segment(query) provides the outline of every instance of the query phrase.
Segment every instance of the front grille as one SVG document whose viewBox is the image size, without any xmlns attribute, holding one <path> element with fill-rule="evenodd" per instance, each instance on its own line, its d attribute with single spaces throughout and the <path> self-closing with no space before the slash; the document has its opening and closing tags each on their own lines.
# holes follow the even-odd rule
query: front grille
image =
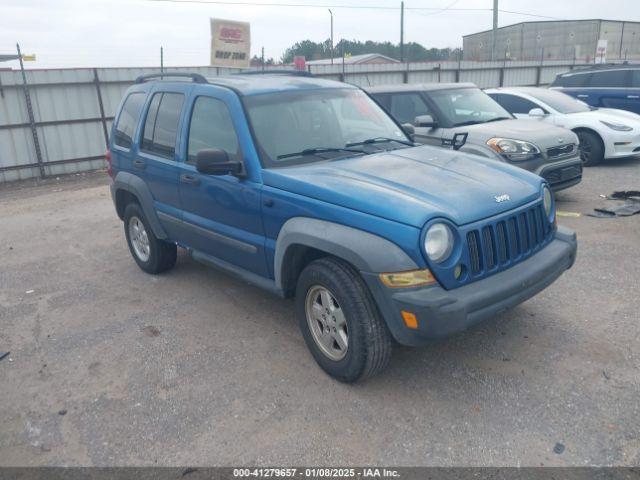
<svg viewBox="0 0 640 480">
<path fill-rule="evenodd" d="M 547 149 L 547 155 L 549 159 L 572 155 L 575 151 L 575 144 L 568 144 L 554 147 Z"/>
<path fill-rule="evenodd" d="M 546 179 L 551 185 L 567 181 L 573 179 L 582 175 L 582 166 L 579 164 L 577 164 L 545 171 L 542 173 L 542 177 Z"/>
<path fill-rule="evenodd" d="M 510 264 L 517 263 L 535 252 L 545 243 L 552 231 L 552 226 L 547 219 L 541 203 L 524 211 L 477 229 L 471 230 L 466 234 L 469 259 L 469 267 L 472 275 L 477 276 L 490 271 Z"/>
</svg>

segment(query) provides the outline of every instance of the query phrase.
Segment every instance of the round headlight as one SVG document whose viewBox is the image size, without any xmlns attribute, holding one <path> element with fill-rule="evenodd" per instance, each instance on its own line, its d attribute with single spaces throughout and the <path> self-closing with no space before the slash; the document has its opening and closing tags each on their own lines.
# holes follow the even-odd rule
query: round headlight
<svg viewBox="0 0 640 480">
<path fill-rule="evenodd" d="M 453 235 L 450 228 L 446 225 L 442 223 L 434 223 L 427 231 L 425 238 L 425 251 L 430 260 L 438 263 L 447 259 L 453 250 Z"/>
<path fill-rule="evenodd" d="M 554 217 L 553 204 L 552 194 L 549 188 L 546 185 L 543 189 L 543 203 L 545 210 L 545 212 L 550 222 L 553 222 Z"/>
</svg>

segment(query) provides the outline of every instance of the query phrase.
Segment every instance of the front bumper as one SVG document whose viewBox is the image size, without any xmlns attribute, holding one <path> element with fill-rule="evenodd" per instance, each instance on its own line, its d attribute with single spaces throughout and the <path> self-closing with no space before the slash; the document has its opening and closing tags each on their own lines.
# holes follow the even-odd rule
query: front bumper
<svg viewBox="0 0 640 480">
<path fill-rule="evenodd" d="M 555 238 L 546 247 L 536 254 L 506 270 L 456 289 L 446 290 L 439 286 L 421 287 L 413 289 L 391 289 L 384 286 L 375 273 L 362 273 L 393 336 L 399 343 L 414 346 L 420 346 L 432 339 L 442 338 L 464 330 L 473 325 L 527 300 L 551 284 L 566 270 L 572 266 L 576 258 L 577 244 L 575 232 L 559 226 Z M 405 326 L 401 314 L 403 310 L 415 314 L 418 320 L 418 329 L 411 329 Z"/>
<path fill-rule="evenodd" d="M 604 157 L 607 159 L 627 157 L 640 155 L 640 135 L 635 131 L 630 132 L 616 132 L 615 134 L 609 135 L 605 142 L 605 150 Z"/>
<path fill-rule="evenodd" d="M 535 173 L 544 178 L 549 184 L 553 191 L 559 191 L 570 187 L 580 182 L 582 178 L 582 162 L 579 155 L 561 161 L 557 161 L 553 163 L 548 163 L 539 168 Z"/>
</svg>

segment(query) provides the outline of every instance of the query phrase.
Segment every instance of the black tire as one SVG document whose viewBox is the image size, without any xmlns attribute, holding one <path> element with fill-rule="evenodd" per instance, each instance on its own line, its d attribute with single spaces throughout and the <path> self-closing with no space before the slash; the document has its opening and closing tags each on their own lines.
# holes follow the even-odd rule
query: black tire
<svg viewBox="0 0 640 480">
<path fill-rule="evenodd" d="M 124 214 L 124 227 L 127 243 L 132 256 L 140 268 L 144 271 L 151 274 L 158 274 L 168 270 L 174 267 L 177 259 L 177 249 L 176 244 L 163 241 L 157 238 L 153 232 L 139 204 L 135 203 L 129 203 L 125 209 Z M 148 245 L 149 249 L 148 258 L 141 258 L 132 244 L 132 240 L 129 226 L 132 219 L 138 219 L 143 224 L 148 240 Z"/>
<path fill-rule="evenodd" d="M 601 163 L 604 158 L 604 146 L 600 137 L 595 133 L 584 130 L 578 130 L 576 133 L 579 139 L 580 144 L 579 145 L 580 155 L 582 162 L 585 167 L 593 166 Z"/>
<path fill-rule="evenodd" d="M 340 381 L 347 383 L 353 383 L 375 375 L 384 369 L 389 362 L 392 350 L 392 340 L 386 325 L 377 308 L 369 291 L 359 274 L 347 263 L 332 257 L 325 257 L 310 263 L 302 272 L 297 281 L 296 294 L 296 312 L 300 328 L 307 345 L 317 363 L 326 373 Z M 348 332 L 346 353 L 343 359 L 335 360 L 326 355 L 315 339 L 311 331 L 306 311 L 307 295 L 312 293 L 318 286 L 327 289 L 335 299 L 346 320 L 346 328 Z"/>
</svg>

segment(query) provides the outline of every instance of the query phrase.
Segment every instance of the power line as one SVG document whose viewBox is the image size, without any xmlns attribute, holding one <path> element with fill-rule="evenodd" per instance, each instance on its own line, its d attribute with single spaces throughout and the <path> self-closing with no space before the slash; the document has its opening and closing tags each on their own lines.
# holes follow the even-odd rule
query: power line
<svg viewBox="0 0 640 480">
<path fill-rule="evenodd" d="M 185 4 L 203 4 L 251 6 L 286 7 L 317 8 L 353 9 L 366 10 L 400 10 L 399 6 L 363 5 L 327 4 L 318 4 L 270 2 L 258 2 L 247 0 L 142 0 L 147 2 L 160 3 Z M 477 12 L 492 11 L 492 8 L 453 8 L 453 5 L 457 4 L 459 0 L 456 0 L 444 8 L 432 7 L 405 7 L 405 10 L 422 11 L 430 11 L 432 15 L 442 13 L 446 11 L 451 12 Z M 500 9 L 500 13 L 505 13 L 540 18 L 559 20 L 564 20 L 561 18 L 518 11 L 504 10 Z"/>
<path fill-rule="evenodd" d="M 430 16 L 439 14 L 449 10 L 461 0 L 454 0 L 454 1 L 445 7 L 437 11 L 428 13 L 419 13 L 419 15 L 424 16 Z"/>
<path fill-rule="evenodd" d="M 209 4 L 232 5 L 266 6 L 283 7 L 329 8 L 358 9 L 391 10 L 399 10 L 401 7 L 392 6 L 370 5 L 355 5 L 333 4 L 303 4 L 299 3 L 259 2 L 236 0 L 143 0 L 148 2 L 161 3 L 188 4 Z M 443 8 L 429 7 L 405 7 L 406 10 L 441 11 Z M 486 11 L 492 9 L 482 8 L 452 8 L 449 10 L 460 11 Z"/>
</svg>

